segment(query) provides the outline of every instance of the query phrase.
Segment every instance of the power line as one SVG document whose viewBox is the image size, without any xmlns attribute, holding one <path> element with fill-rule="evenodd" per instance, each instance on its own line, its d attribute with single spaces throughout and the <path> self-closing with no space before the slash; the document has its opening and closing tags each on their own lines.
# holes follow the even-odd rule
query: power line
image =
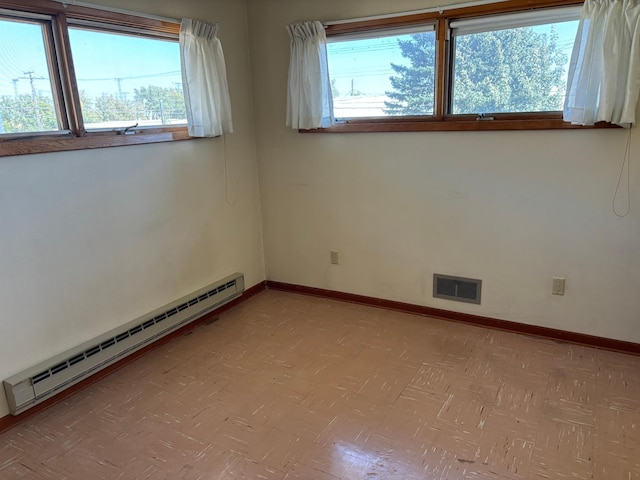
<svg viewBox="0 0 640 480">
<path fill-rule="evenodd" d="M 112 77 L 98 78 L 92 78 L 78 79 L 78 81 L 86 82 L 95 81 L 114 81 L 131 80 L 147 78 L 153 78 L 170 76 L 175 75 L 181 72 L 180 70 L 173 70 L 175 71 L 162 72 L 160 73 L 131 76 Z"/>
</svg>

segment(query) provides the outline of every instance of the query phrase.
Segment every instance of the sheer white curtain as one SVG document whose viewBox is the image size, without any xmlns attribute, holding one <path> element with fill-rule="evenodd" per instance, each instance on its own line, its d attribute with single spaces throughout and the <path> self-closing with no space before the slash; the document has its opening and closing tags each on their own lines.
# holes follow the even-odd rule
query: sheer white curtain
<svg viewBox="0 0 640 480">
<path fill-rule="evenodd" d="M 287 103 L 287 126 L 296 129 L 312 129 L 329 127 L 334 123 L 330 83 L 328 73 L 325 30 L 322 24 L 317 21 L 292 24 L 287 27 L 291 43 L 291 53 L 289 71 Z"/>
<path fill-rule="evenodd" d="M 628 127 L 635 123 L 636 106 L 640 89 L 640 0 L 585 0 L 570 65 L 564 112 L 565 121 L 582 125 L 591 125 L 600 121 L 606 121 Z"/>
<path fill-rule="evenodd" d="M 220 41 L 217 37 L 218 24 L 212 24 L 190 19 L 182 19 L 179 38 L 180 44 L 183 85 L 187 115 L 189 135 L 196 137 L 211 137 L 233 132 L 232 117 L 224 57 Z"/>
</svg>

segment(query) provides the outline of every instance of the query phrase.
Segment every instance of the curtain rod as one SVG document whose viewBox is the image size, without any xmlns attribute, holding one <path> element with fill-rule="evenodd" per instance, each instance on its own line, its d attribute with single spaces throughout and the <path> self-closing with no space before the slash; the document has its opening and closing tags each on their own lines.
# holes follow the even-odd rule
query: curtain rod
<svg viewBox="0 0 640 480">
<path fill-rule="evenodd" d="M 141 17 L 165 22 L 181 24 L 181 20 L 167 17 L 157 16 L 145 13 L 111 7 L 75 0 L 52 0 L 62 4 L 66 7 L 67 5 L 85 7 L 116 13 Z"/>
<path fill-rule="evenodd" d="M 480 0 L 469 2 L 425 9 L 406 11 L 380 15 L 362 17 L 342 20 L 324 22 L 324 26 L 335 25 L 364 21 L 386 19 L 410 15 L 437 12 L 441 13 L 448 10 L 471 7 L 476 6 L 504 2 L 509 0 Z"/>
</svg>

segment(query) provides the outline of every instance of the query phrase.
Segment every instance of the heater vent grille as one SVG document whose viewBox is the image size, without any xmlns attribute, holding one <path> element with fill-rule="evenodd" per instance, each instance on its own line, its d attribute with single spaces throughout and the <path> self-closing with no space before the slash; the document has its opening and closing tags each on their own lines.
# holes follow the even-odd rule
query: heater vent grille
<svg viewBox="0 0 640 480">
<path fill-rule="evenodd" d="M 47 398 L 56 392 L 68 387 L 108 365 L 205 314 L 241 294 L 244 289 L 244 278 L 242 274 L 235 274 L 209 286 L 112 331 L 98 337 L 94 341 L 90 341 L 37 366 L 31 368 L 4 381 L 4 386 L 11 412 L 15 415 Z"/>
<path fill-rule="evenodd" d="M 439 274 L 434 274 L 433 287 L 433 297 L 440 298 L 462 302 L 480 304 L 481 302 L 481 292 L 482 280 L 451 276 Z"/>
<path fill-rule="evenodd" d="M 68 359 L 48 369 L 37 374 L 32 377 L 32 383 L 35 385 L 46 379 L 63 371 L 69 367 L 79 363 L 87 359 L 101 351 L 103 351 L 130 337 L 132 337 L 146 329 L 158 324 L 164 320 L 188 308 L 207 299 L 212 296 L 236 285 L 236 281 L 234 280 L 213 289 L 174 308 L 140 324 L 132 328 L 89 348 L 83 352 Z"/>
</svg>

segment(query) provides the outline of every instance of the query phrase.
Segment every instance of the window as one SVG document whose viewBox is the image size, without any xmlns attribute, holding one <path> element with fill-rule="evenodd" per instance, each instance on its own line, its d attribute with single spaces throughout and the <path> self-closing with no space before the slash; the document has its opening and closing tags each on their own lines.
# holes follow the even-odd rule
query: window
<svg viewBox="0 0 640 480">
<path fill-rule="evenodd" d="M 183 97 L 179 47 L 177 42 L 74 27 L 68 29 L 84 123 L 86 130 L 128 127 L 136 124 L 141 127 L 168 125 L 186 125 L 186 111 Z M 95 52 L 101 52 L 98 57 Z"/>
<path fill-rule="evenodd" d="M 433 115 L 435 88 L 435 37 L 434 24 L 416 27 L 364 34 L 356 34 L 330 38 L 327 45 L 328 63 L 333 97 L 334 115 L 336 119 L 413 115 Z M 410 56 L 410 50 L 415 44 L 421 55 L 414 61 Z M 408 105 L 406 99 L 411 96 L 420 100 Z"/>
<path fill-rule="evenodd" d="M 562 121 L 562 112 L 569 63 L 578 26 L 582 2 L 578 0 L 541 0 L 535 3 L 518 0 L 508 0 L 500 3 L 416 14 L 336 23 L 327 26 L 329 72 L 334 98 L 334 114 L 338 124 L 324 131 L 389 131 L 577 128 Z"/>
<path fill-rule="evenodd" d="M 0 0 L 0 131 L 0 156 L 188 139 L 178 39 L 180 24 L 44 0 L 37 2 L 37 6 L 25 6 L 12 0 Z"/>
<path fill-rule="evenodd" d="M 0 63 L 2 67 L 0 74 L 0 133 L 15 134 L 37 132 L 55 132 L 63 129 L 57 97 L 53 92 L 58 89 L 51 79 L 56 78 L 48 49 L 51 32 L 49 26 L 50 18 L 45 16 L 27 19 L 15 19 L 0 15 Z"/>
<path fill-rule="evenodd" d="M 562 111 L 570 57 L 578 26 L 580 11 L 574 7 L 560 9 L 544 10 L 456 21 L 450 25 L 453 40 L 452 51 L 452 62 L 453 76 L 450 114 L 470 114 Z"/>
</svg>

